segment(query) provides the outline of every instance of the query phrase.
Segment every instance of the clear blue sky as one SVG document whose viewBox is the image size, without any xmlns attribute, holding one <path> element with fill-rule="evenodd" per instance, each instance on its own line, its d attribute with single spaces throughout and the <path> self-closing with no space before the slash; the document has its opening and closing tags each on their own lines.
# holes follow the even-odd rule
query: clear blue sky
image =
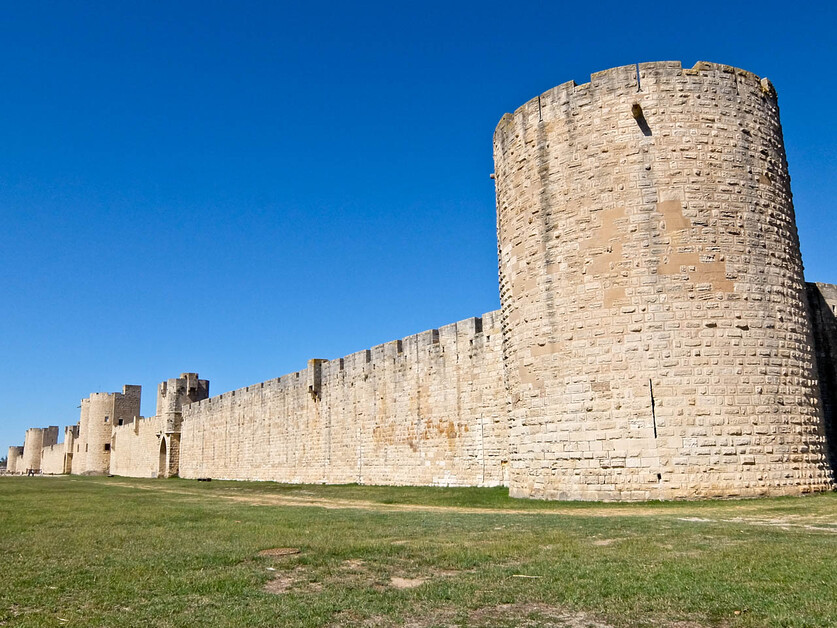
<svg viewBox="0 0 837 628">
<path fill-rule="evenodd" d="M 567 79 L 586 83 L 591 72 L 640 61 L 679 60 L 689 67 L 700 59 L 731 64 L 771 78 L 778 90 L 807 279 L 837 282 L 833 250 L 837 81 L 837 10 L 828 3 L 479 2 L 291 3 L 269 2 L 27 2 L 4 3 L 0 37 L 0 456 L 10 444 L 22 444 L 26 427 L 76 423 L 79 400 L 94 391 L 118 391 L 125 382 L 144 386 L 143 414 L 153 415 L 156 383 L 185 371 L 199 371 L 219 393 L 301 369 L 311 357 L 333 358 L 499 307 L 491 139 L 500 116 Z"/>
</svg>

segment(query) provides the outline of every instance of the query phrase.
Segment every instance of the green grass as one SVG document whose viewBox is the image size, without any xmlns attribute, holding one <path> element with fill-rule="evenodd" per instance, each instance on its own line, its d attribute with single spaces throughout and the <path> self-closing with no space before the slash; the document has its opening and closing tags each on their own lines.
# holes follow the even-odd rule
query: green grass
<svg viewBox="0 0 837 628">
<path fill-rule="evenodd" d="M 615 626 L 827 627 L 837 623 L 837 494 L 763 500 L 625 504 L 556 503 L 509 499 L 505 490 L 282 485 L 265 483 L 107 478 L 5 478 L 0 478 L 0 626 L 521 626 L 584 626 L 593 621 Z M 300 553 L 279 558 L 259 556 L 260 549 L 294 547 Z M 423 582 L 414 588 L 396 589 L 393 576 Z"/>
</svg>

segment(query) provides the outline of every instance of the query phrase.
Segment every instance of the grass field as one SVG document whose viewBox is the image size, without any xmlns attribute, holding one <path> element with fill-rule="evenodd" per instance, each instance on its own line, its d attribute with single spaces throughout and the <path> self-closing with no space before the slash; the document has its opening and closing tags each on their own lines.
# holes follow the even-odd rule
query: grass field
<svg viewBox="0 0 837 628">
<path fill-rule="evenodd" d="M 0 626 L 263 626 L 267 627 L 338 626 L 512 626 L 619 627 L 628 626 L 837 627 L 837 494 L 761 500 L 628 504 L 551 503 L 509 499 L 505 490 L 282 485 L 267 483 L 72 477 L 1 478 L 0 488 Z"/>
</svg>

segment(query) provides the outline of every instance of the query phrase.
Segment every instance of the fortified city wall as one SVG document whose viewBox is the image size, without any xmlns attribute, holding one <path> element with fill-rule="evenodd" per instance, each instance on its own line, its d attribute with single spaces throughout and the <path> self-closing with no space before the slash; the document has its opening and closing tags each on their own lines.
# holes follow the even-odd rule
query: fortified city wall
<svg viewBox="0 0 837 628">
<path fill-rule="evenodd" d="M 481 486 L 507 485 L 512 496 L 548 499 L 632 500 L 800 494 L 834 487 L 831 465 L 837 463 L 837 285 L 804 283 L 776 96 L 770 81 L 728 66 L 701 62 L 687 70 L 674 61 L 613 68 L 593 75 L 589 84 L 561 84 L 501 118 L 494 139 L 501 310 L 388 343 L 335 360 L 309 360 L 308 369 L 208 399 L 209 383 L 190 372 L 159 384 L 156 417 L 140 418 L 140 386 L 125 386 L 122 393 L 95 393 L 82 402 L 80 423 L 65 430 L 63 469 L 81 473 L 332 483 Z M 48 473 L 58 468 L 61 448 L 41 430 L 29 430 L 24 447 L 9 448 L 9 472 L 22 473 L 36 458 Z"/>
<path fill-rule="evenodd" d="M 512 397 L 510 491 L 513 496 L 558 499 L 640 499 L 793 494 L 830 488 L 812 337 L 775 90 L 768 81 L 729 66 L 700 62 L 690 70 L 673 61 L 610 69 L 593 75 L 587 84 L 564 83 L 502 118 L 495 134 L 495 152 L 502 315 L 507 376 Z"/>
<path fill-rule="evenodd" d="M 168 379 L 159 385 L 157 395 L 157 415 L 146 418 L 139 416 L 141 397 L 141 386 L 124 385 L 122 393 L 95 393 L 82 402 L 80 422 L 67 439 L 73 473 L 110 474 L 137 477 L 167 477 L 178 473 L 181 409 L 186 404 L 204 399 L 208 396 L 209 382 L 198 377 L 197 373 L 184 373 L 178 378 Z"/>
<path fill-rule="evenodd" d="M 52 475 L 57 475 L 66 473 L 65 464 L 65 443 L 57 443 L 43 447 L 42 452 L 40 469 L 43 474 Z"/>
<path fill-rule="evenodd" d="M 496 311 L 382 345 L 334 361 L 310 360 L 308 369 L 183 407 L 180 477 L 201 477 L 306 482 L 467 486 L 493 486 L 506 484 L 505 465 L 507 446 L 506 410 L 501 355 L 501 334 Z"/>
<path fill-rule="evenodd" d="M 136 417 L 113 427 L 110 468 L 110 474 L 133 477 L 148 477 L 157 478 L 159 470 L 159 457 L 160 441 L 163 423 L 158 416 L 148 418 Z"/>
</svg>

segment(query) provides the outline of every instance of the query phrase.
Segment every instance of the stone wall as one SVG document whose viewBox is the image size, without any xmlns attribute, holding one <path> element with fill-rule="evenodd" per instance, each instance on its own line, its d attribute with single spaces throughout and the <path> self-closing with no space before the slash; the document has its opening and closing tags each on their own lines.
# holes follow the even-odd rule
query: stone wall
<svg viewBox="0 0 837 628">
<path fill-rule="evenodd" d="M 161 419 L 156 416 L 148 418 L 138 417 L 122 424 L 113 426 L 110 465 L 110 474 L 134 477 L 158 477 L 158 454 L 160 439 L 160 435 L 163 425 Z"/>
<path fill-rule="evenodd" d="M 43 447 L 41 458 L 41 472 L 45 474 L 56 475 L 65 473 L 65 443 L 62 442 Z"/>
<path fill-rule="evenodd" d="M 479 318 L 469 319 L 334 360 L 311 360 L 308 369 L 192 404 L 184 407 L 180 454 L 180 477 L 203 477 L 321 483 L 350 483 L 408 485 L 492 486 L 505 484 L 507 440 L 506 395 L 502 370 L 500 329 L 496 311 Z"/>
<path fill-rule="evenodd" d="M 506 374 L 512 396 L 510 493 L 515 496 L 554 499 L 655 499 L 793 494 L 830 488 L 802 268 L 776 96 L 770 82 L 733 67 L 700 62 L 690 70 L 673 61 L 610 69 L 593 75 L 587 84 L 564 83 L 502 118 L 495 133 L 500 279 Z"/>
<path fill-rule="evenodd" d="M 837 470 L 837 285 L 810 282 L 807 286 L 814 330 L 818 375 L 823 406 L 824 422 L 829 448 L 832 469 Z"/>
</svg>

